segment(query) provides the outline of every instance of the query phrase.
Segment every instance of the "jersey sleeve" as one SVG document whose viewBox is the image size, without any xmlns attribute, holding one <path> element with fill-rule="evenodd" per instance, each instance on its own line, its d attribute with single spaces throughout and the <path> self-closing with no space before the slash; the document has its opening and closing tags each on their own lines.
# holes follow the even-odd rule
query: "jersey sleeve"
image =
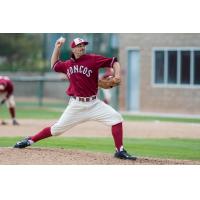
<svg viewBox="0 0 200 200">
<path fill-rule="evenodd" d="M 3 76 L 3 78 L 1 75 L 0 80 L 0 85 L 3 85 L 4 87 L 3 93 L 4 91 L 6 94 L 6 96 L 4 97 L 9 98 L 13 93 L 13 89 L 14 91 L 13 86 L 14 88 L 13 83 L 7 76 Z"/>
<path fill-rule="evenodd" d="M 9 79 L 7 79 L 6 82 L 5 91 L 7 92 L 6 96 L 7 100 L 13 93 L 14 87 L 13 82 Z"/>
<path fill-rule="evenodd" d="M 66 73 L 66 63 L 60 60 L 57 60 L 53 66 L 52 69 L 53 70 L 56 72 Z"/>
<path fill-rule="evenodd" d="M 110 58 L 105 57 L 100 55 L 95 55 L 95 62 L 97 67 L 100 68 L 109 67 L 113 67 L 114 62 L 117 62 L 117 58 L 116 57 Z"/>
</svg>

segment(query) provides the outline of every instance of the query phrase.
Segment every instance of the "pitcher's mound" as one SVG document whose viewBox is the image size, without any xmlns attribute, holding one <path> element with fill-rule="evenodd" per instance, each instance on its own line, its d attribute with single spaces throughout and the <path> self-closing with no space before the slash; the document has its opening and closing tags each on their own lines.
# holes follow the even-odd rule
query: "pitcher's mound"
<svg viewBox="0 0 200 200">
<path fill-rule="evenodd" d="M 123 160 L 114 158 L 112 154 L 102 153 L 96 153 L 78 150 L 55 149 L 45 148 L 35 148 L 31 147 L 31 148 L 22 149 L 6 148 L 0 148 L 0 164 L 7 165 L 147 165 L 145 164 L 152 165 L 163 165 L 186 164 L 200 164 L 200 161 L 177 160 L 167 159 L 145 158 L 140 157 L 135 161 L 127 160 Z"/>
</svg>

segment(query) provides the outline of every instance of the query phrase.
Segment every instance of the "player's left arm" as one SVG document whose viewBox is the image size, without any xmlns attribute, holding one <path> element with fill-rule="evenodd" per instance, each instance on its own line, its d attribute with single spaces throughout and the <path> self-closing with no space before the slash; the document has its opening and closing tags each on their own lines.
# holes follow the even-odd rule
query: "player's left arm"
<svg viewBox="0 0 200 200">
<path fill-rule="evenodd" d="M 120 73 L 121 67 L 119 63 L 120 62 L 114 62 L 113 66 L 114 74 L 114 78 L 116 82 L 120 83 L 121 82 L 121 78 Z"/>
<path fill-rule="evenodd" d="M 105 79 L 101 79 L 99 82 L 99 86 L 105 88 L 109 88 L 119 85 L 121 81 L 120 74 L 120 66 L 119 62 L 118 62 L 116 57 L 111 58 L 107 58 L 103 56 L 96 55 L 95 57 L 96 59 L 96 63 L 99 68 L 103 68 L 108 67 L 112 68 L 114 72 L 114 77 L 108 77 L 109 80 L 106 80 L 106 77 Z M 105 84 L 105 87 L 104 86 Z"/>
<path fill-rule="evenodd" d="M 102 78 L 98 81 L 98 85 L 100 88 L 109 89 L 111 88 L 119 85 L 121 81 L 120 74 L 120 66 L 119 62 L 114 62 L 112 67 L 114 74 L 113 72 L 113 77 L 112 75 L 104 78 Z"/>
</svg>

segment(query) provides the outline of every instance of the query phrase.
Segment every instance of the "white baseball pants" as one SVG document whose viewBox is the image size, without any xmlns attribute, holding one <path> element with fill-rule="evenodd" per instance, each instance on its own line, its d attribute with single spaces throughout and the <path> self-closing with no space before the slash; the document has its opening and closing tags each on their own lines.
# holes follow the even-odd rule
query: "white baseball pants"
<svg viewBox="0 0 200 200">
<path fill-rule="evenodd" d="M 110 106 L 98 99 L 93 100 L 89 102 L 82 102 L 73 98 L 70 98 L 69 104 L 63 113 L 58 121 L 52 126 L 51 127 L 51 134 L 55 136 L 59 135 L 73 127 L 81 123 L 88 121 L 97 121 L 105 124 L 106 125 L 111 126 L 122 122 L 123 120 L 121 114 L 115 110 Z"/>
<path fill-rule="evenodd" d="M 15 102 L 14 95 L 10 95 L 8 99 L 6 100 L 6 104 L 8 108 L 13 107 L 15 107 Z M 0 96 L 0 101 L 4 99 L 5 99 L 5 98 L 7 94 L 8 93 L 1 93 Z"/>
</svg>

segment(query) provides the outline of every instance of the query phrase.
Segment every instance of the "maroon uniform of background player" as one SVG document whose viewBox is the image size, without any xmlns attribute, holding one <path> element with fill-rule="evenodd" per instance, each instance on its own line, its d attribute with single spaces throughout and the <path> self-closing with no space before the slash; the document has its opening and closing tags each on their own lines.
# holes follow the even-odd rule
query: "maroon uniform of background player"
<svg viewBox="0 0 200 200">
<path fill-rule="evenodd" d="M 2 106 L 5 102 L 9 110 L 10 116 L 11 116 L 13 125 L 18 125 L 18 123 L 15 118 L 15 102 L 13 93 L 14 89 L 14 86 L 12 82 L 9 78 L 10 77 L 4 76 L 0 76 L 0 102 Z M 8 124 L 6 122 L 2 120 L 1 124 L 4 125 Z"/>
</svg>

